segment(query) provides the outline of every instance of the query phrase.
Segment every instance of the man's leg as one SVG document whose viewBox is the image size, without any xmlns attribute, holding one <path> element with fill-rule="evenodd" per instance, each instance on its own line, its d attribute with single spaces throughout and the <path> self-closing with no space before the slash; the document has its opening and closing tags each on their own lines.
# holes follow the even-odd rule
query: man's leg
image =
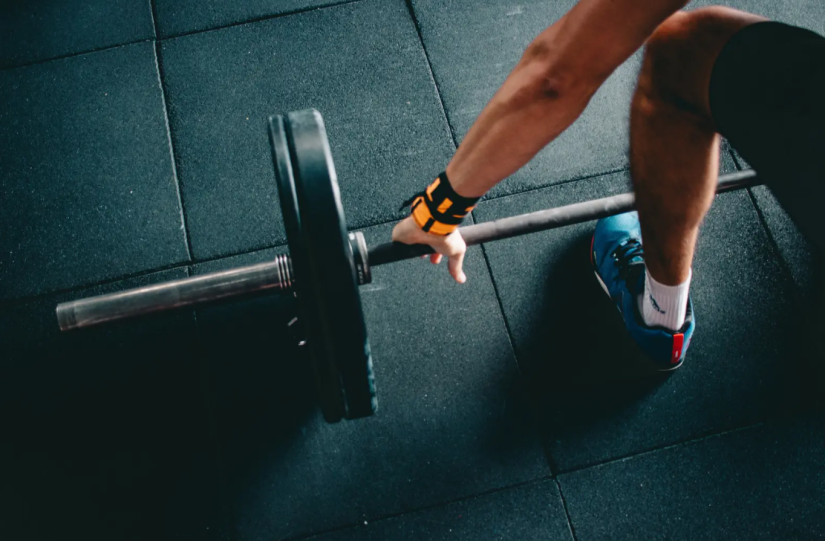
<svg viewBox="0 0 825 541">
<path fill-rule="evenodd" d="M 647 324 L 677 330 L 684 323 L 692 261 L 699 226 L 713 200 L 719 164 L 719 137 L 709 104 L 709 86 L 715 61 L 729 39 L 744 27 L 766 19 L 748 13 L 721 7 L 712 7 L 674 15 L 662 24 L 648 41 L 645 57 L 631 111 L 631 170 L 644 243 L 647 272 L 646 289 L 639 309 Z"/>
<path fill-rule="evenodd" d="M 825 37 L 807 30 L 770 21 L 742 12 L 718 7 L 677 14 L 661 25 L 650 39 L 631 115 L 631 165 L 639 212 L 602 219 L 596 224 L 591 255 L 598 279 L 621 311 L 629 333 L 662 371 L 680 367 L 696 326 L 688 293 L 690 270 L 699 226 L 714 197 L 718 164 L 718 134 L 722 133 L 766 181 L 796 223 L 812 242 L 825 249 L 820 202 L 825 200 L 825 105 L 821 98 L 825 84 Z M 825 322 L 825 309 L 818 321 L 817 336 Z M 818 343 L 814 349 L 821 358 L 823 350 Z"/>
<path fill-rule="evenodd" d="M 731 39 L 716 63 L 710 89 L 710 101 L 717 127 L 767 184 L 803 234 L 819 249 L 820 264 L 825 253 L 825 238 L 823 234 L 822 203 L 825 199 L 825 100 L 825 36 L 800 28 L 778 23 L 766 23 L 749 26 Z M 820 266 L 820 280 L 813 291 L 803 291 L 800 306 L 802 352 L 816 370 L 821 400 L 825 397 L 825 352 L 820 339 L 825 321 L 825 270 Z"/>
</svg>

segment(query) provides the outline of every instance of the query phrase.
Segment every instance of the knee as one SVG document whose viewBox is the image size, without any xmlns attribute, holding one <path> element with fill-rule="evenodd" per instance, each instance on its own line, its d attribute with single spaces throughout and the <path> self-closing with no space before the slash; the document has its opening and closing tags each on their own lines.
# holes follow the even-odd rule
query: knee
<svg viewBox="0 0 825 541">
<path fill-rule="evenodd" d="M 657 28 L 648 40 L 646 44 L 643 66 L 640 81 L 640 89 L 661 95 L 668 95 L 681 89 L 686 83 L 684 73 L 685 69 L 695 55 L 696 41 L 694 37 L 704 17 L 703 10 L 689 12 L 678 12 L 667 19 Z"/>
<path fill-rule="evenodd" d="M 687 12 L 678 12 L 667 19 L 659 26 L 647 41 L 634 107 L 654 102 L 663 103 L 693 112 L 707 113 L 707 93 L 710 77 L 715 60 L 727 40 L 753 16 L 726 7 L 714 6 Z"/>
</svg>

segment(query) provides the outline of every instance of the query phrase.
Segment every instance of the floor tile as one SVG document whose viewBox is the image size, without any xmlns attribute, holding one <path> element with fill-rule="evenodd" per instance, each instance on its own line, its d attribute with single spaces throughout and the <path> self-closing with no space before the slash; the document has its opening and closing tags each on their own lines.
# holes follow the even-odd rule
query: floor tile
<svg viewBox="0 0 825 541">
<path fill-rule="evenodd" d="M 825 313 L 822 309 L 825 290 L 821 286 L 823 282 L 821 257 L 817 252 L 816 247 L 805 238 L 767 186 L 760 186 L 750 190 L 755 204 L 780 257 L 795 286 L 795 293 L 792 297 L 796 304 L 796 317 L 800 322 L 803 339 L 800 343 L 801 351 L 809 353 L 802 355 L 810 359 L 809 364 L 812 370 L 809 376 L 814 386 L 814 394 L 820 402 L 825 403 L 825 360 L 820 353 L 821 349 L 819 342 L 820 330 L 825 322 Z"/>
<path fill-rule="evenodd" d="M 747 192 L 740 191 L 719 196 L 702 226 L 691 291 L 698 327 L 684 367 L 668 378 L 655 375 L 626 334 L 621 319 L 593 277 L 588 257 L 593 222 L 487 244 L 485 248 L 522 370 L 527 370 L 542 408 L 549 450 L 558 468 L 564 470 L 638 452 L 701 435 L 751 423 L 794 404 L 791 394 L 802 395 L 798 378 L 802 370 L 794 351 L 794 326 L 787 284 Z M 475 215 L 481 221 L 609 195 L 627 190 L 627 175 L 617 174 L 481 203 Z"/>
<path fill-rule="evenodd" d="M 733 158 L 734 152 L 726 139 L 722 138 L 720 145 L 720 165 L 719 174 L 722 175 L 736 172 L 738 171 L 734 157 Z"/>
<path fill-rule="evenodd" d="M 825 538 L 825 461 L 822 450 L 825 445 L 825 424 L 820 420 L 785 422 L 740 431 L 560 476 L 561 487 L 579 541 L 612 540 L 684 540 L 695 541 L 731 539 L 772 540 L 776 539 L 809 540 Z"/>
<path fill-rule="evenodd" d="M 813 294 L 816 282 L 816 255 L 815 248 L 801 233 L 767 186 L 759 186 L 751 190 L 755 203 L 761 212 L 769 232 L 775 241 L 782 258 L 787 262 L 787 266 L 799 291 L 803 298 L 808 298 Z"/>
<path fill-rule="evenodd" d="M 451 282 L 445 268 L 433 268 L 419 260 L 374 268 L 374 282 L 361 289 L 375 363 L 379 410 L 372 418 L 326 425 L 317 410 L 310 369 L 286 329 L 295 312 L 289 296 L 276 296 L 198 311 L 198 321 L 211 339 L 209 347 L 215 380 L 222 384 L 218 393 L 219 417 L 236 538 L 240 539 L 279 539 L 348 526 L 544 477 L 550 473 L 527 405 L 522 400 L 517 369 L 481 251 L 475 247 L 465 264 L 472 283 L 461 287 Z M 389 225 L 366 230 L 369 244 L 390 240 Z M 272 257 L 272 252 L 225 261 L 230 267 Z M 209 270 L 223 266 L 212 263 Z"/>
<path fill-rule="evenodd" d="M 324 115 L 350 228 L 357 228 L 400 217 L 399 204 L 419 190 L 445 166 L 453 148 L 421 45 L 403 0 L 365 1 L 164 41 L 162 48 L 163 70 L 169 98 L 171 123 L 194 253 L 200 259 L 242 252 L 285 242 L 266 128 L 267 115 L 312 107 Z"/>
<path fill-rule="evenodd" d="M 573 541 L 556 482 L 549 480 L 501 491 L 423 511 L 360 526 L 356 528 L 312 538 L 316 541 L 374 540 L 413 541 L 424 539 L 435 541 L 446 540 L 514 540 Z"/>
<path fill-rule="evenodd" d="M 0 148 L 5 149 L 0 159 L 0 284 L 0 300 L 46 293 L 174 265 L 187 260 L 187 249 L 153 45 L 147 42 L 76 57 L 0 72 Z"/>
<path fill-rule="evenodd" d="M 55 2 L 8 0 L 0 4 L 0 68 L 23 65 L 28 63 L 154 38 L 154 32 L 150 0 L 74 0 Z"/>
<path fill-rule="evenodd" d="M 60 333 L 54 311 L 58 302 L 185 277 L 186 269 L 175 269 L 101 287 L 57 296 L 47 296 L 0 310 L 0 413 L 0 478 L 0 538 L 17 540 L 70 539 L 108 540 L 133 539 L 210 539 L 220 531 L 216 445 L 208 431 L 194 321 L 190 312 L 92 329 Z"/>
<path fill-rule="evenodd" d="M 562 16 L 576 3 L 572 0 L 553 2 L 538 0 L 478 3 L 472 0 L 457 0 L 447 3 L 436 0 L 412 0 L 415 12 L 451 126 L 460 142 L 480 112 L 509 74 L 530 42 L 544 29 Z M 641 54 L 637 53 L 617 70 L 596 94 L 585 112 L 568 130 L 541 152 L 524 168 L 494 188 L 491 194 L 499 195 L 627 168 L 628 122 L 631 98 L 641 60 Z"/>
<path fill-rule="evenodd" d="M 281 0 L 277 2 L 270 2 L 263 0 L 241 0 L 233 2 L 223 2 L 216 0 L 155 0 L 155 9 L 158 31 L 161 37 L 166 37 L 214 28 L 321 7 L 342 3 L 344 0 Z"/>
</svg>

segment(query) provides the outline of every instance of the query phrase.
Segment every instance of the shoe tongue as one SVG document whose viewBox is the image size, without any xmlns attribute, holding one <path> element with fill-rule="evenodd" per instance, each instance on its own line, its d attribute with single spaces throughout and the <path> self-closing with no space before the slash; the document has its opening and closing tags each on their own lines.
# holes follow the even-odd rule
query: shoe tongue
<svg viewBox="0 0 825 541">
<path fill-rule="evenodd" d="M 644 271 L 645 267 L 643 259 L 640 257 L 632 259 L 628 265 L 628 272 L 626 281 L 628 289 L 632 294 L 637 295 L 643 292 L 644 288 Z"/>
</svg>

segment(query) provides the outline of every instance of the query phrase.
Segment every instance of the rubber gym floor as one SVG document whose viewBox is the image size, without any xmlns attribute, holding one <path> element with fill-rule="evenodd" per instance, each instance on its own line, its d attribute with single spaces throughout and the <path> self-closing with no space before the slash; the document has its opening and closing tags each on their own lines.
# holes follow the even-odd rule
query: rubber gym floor
<svg viewBox="0 0 825 541">
<path fill-rule="evenodd" d="M 238 0 L 231 2 L 184 0 L 12 0 L 0 4 L 0 538 L 14 541 L 63 539 L 346 540 L 616 540 L 819 539 L 825 537 L 825 417 L 815 403 L 814 372 L 796 353 L 799 307 L 811 302 L 813 252 L 765 187 L 719 195 L 702 228 L 692 290 L 699 328 L 684 368 L 667 378 L 651 376 L 589 270 L 587 255 L 592 223 L 501 241 L 469 250 L 466 285 L 452 284 L 445 270 L 414 260 L 374 269 L 374 284 L 361 289 L 375 361 L 380 410 L 373 418 L 328 425 L 320 417 L 309 368 L 285 326 L 295 311 L 290 298 L 267 297 L 74 333 L 60 334 L 53 312 L 57 302 L 266 260 L 284 249 L 284 235 L 265 125 L 267 115 L 314 106 L 325 116 L 348 222 L 372 243 L 387 241 L 400 204 L 441 171 L 471 124 L 533 37 L 568 10 L 574 0 Z M 472 216 L 478 222 L 628 190 L 628 109 L 641 57 L 638 52 L 613 74 L 575 125 L 522 170 L 496 187 Z M 729 5 L 825 33 L 823 0 L 732 0 Z M 728 145 L 722 145 L 722 173 L 749 167 Z"/>
</svg>

